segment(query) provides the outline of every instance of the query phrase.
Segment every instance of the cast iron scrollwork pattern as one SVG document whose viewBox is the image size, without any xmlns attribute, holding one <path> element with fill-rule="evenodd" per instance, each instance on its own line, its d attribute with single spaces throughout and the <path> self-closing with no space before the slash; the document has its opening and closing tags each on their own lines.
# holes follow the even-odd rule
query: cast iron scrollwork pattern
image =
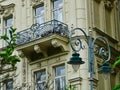
<svg viewBox="0 0 120 90">
<path fill-rule="evenodd" d="M 97 39 L 99 39 L 107 46 L 105 47 L 100 47 L 98 53 L 99 51 L 99 55 L 104 61 L 104 63 L 108 62 L 110 59 L 111 54 L 110 51 L 110 47 L 107 40 L 103 37 L 102 36 L 98 36 L 96 37 L 95 37 L 94 41 L 93 39 L 92 47 L 94 47 L 94 45 Z M 107 57 L 107 58 L 106 59 L 106 57 Z"/>
<path fill-rule="evenodd" d="M 93 59 L 94 57 L 94 47 L 97 40 L 99 40 L 103 42 L 106 47 L 103 47 L 103 46 L 99 48 L 98 53 L 99 55 L 102 59 L 104 63 L 108 62 L 110 59 L 110 55 L 111 57 L 110 52 L 110 48 L 108 42 L 105 38 L 101 36 L 96 36 L 93 40 L 92 35 L 92 31 L 89 32 L 90 35 L 88 37 L 85 32 L 85 31 L 80 28 L 76 28 L 72 30 L 71 29 L 70 36 L 70 45 L 72 49 L 74 52 L 78 52 L 85 47 L 83 47 L 82 41 L 80 37 L 76 37 L 75 40 L 74 37 L 71 36 L 76 32 L 74 31 L 79 30 L 80 31 L 84 34 L 85 38 L 86 43 L 87 42 L 89 49 L 88 53 L 90 58 L 90 61 L 95 59 Z M 75 46 L 80 47 L 76 49 Z M 73 41 L 74 40 L 74 46 L 73 44 L 72 40 Z"/>
<path fill-rule="evenodd" d="M 40 24 L 37 23 L 32 25 L 31 27 L 27 29 L 17 33 L 18 37 L 17 42 L 18 45 L 23 44 L 28 42 L 33 41 L 46 36 L 53 34 L 58 34 L 65 37 L 68 37 L 69 32 L 68 29 L 68 25 L 65 24 L 59 21 L 55 20 L 53 20 Z"/>
<path fill-rule="evenodd" d="M 83 31 L 81 32 L 85 35 L 85 39 L 87 43 L 87 36 L 85 32 L 80 28 L 77 28 L 73 29 L 70 33 L 70 46 L 71 46 L 73 51 L 75 52 L 79 52 L 80 50 L 84 48 L 84 45 L 83 47 L 82 42 L 80 38 L 79 37 L 75 37 L 74 41 L 75 39 L 74 43 L 74 46 L 73 43 L 72 44 L 73 37 L 72 36 L 76 30 L 78 30 Z M 76 49 L 75 47 L 74 47 L 75 44 L 75 46 L 79 46 L 80 47 Z"/>
</svg>

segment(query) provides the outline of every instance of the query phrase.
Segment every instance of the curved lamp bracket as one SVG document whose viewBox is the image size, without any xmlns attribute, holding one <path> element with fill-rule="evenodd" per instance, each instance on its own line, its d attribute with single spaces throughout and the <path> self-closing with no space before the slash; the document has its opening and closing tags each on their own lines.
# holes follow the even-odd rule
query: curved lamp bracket
<svg viewBox="0 0 120 90">
<path fill-rule="evenodd" d="M 99 50 L 99 53 L 100 57 L 105 61 L 102 63 L 108 63 L 106 62 L 110 61 L 110 55 L 111 57 L 110 48 L 108 42 L 105 38 L 101 36 L 99 36 L 95 37 L 95 39 L 93 41 L 92 46 L 94 49 L 94 45 L 97 39 L 99 39 L 104 42 L 104 43 L 107 47 L 108 51 L 108 57 L 107 54 L 107 50 L 103 47 L 102 46 Z M 105 57 L 106 55 L 107 59 Z"/>
<path fill-rule="evenodd" d="M 76 28 L 72 30 L 71 29 L 70 36 L 70 45 L 72 49 L 74 52 L 79 52 L 82 48 L 83 50 L 82 42 L 80 38 L 76 37 L 75 41 L 75 45 L 77 46 L 81 45 L 80 46 L 78 49 L 74 49 L 76 48 L 72 45 L 72 39 L 73 37 L 72 36 L 76 30 L 80 30 L 85 36 L 85 41 L 87 42 L 88 41 L 86 33 L 84 32 L 85 31 L 80 28 Z"/>
</svg>

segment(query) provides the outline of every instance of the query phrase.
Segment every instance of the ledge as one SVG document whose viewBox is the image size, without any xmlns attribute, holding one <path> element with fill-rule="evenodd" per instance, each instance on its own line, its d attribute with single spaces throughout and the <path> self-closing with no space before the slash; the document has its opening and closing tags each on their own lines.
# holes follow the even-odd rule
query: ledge
<svg viewBox="0 0 120 90">
<path fill-rule="evenodd" d="M 67 80 L 71 82 L 82 81 L 82 77 L 76 77 L 78 78 L 74 78 Z"/>
<path fill-rule="evenodd" d="M 67 43 L 69 42 L 67 37 L 65 37 L 55 34 L 47 36 L 46 37 L 35 40 L 31 42 L 19 45 L 17 45 L 16 50 L 20 50 L 30 46 L 32 46 L 36 44 L 42 43 L 43 45 L 43 43 L 49 41 L 47 42 L 51 42 L 51 40 L 56 39 L 60 40 Z"/>
<path fill-rule="evenodd" d="M 107 38 L 109 38 L 107 39 L 114 43 L 116 43 L 120 42 L 116 39 L 107 34 L 96 27 L 94 27 L 93 30 L 102 36 L 103 36 Z"/>
<path fill-rule="evenodd" d="M 49 60 L 53 58 L 57 58 L 56 57 L 65 55 L 69 53 L 69 51 L 67 51 L 62 53 L 61 53 L 51 56 L 38 60 L 30 62 L 29 64 L 32 65 L 42 61 Z"/>
</svg>

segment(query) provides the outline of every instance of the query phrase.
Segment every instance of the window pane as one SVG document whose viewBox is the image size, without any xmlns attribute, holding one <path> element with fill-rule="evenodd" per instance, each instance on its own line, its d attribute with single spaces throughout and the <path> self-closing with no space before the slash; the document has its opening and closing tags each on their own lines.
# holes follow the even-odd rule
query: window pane
<svg viewBox="0 0 120 90">
<path fill-rule="evenodd" d="M 65 66 L 58 66 L 60 67 L 56 67 L 55 72 L 55 76 L 58 76 L 65 75 Z"/>
<path fill-rule="evenodd" d="M 5 90 L 13 90 L 13 81 L 11 80 L 5 83 Z"/>
<path fill-rule="evenodd" d="M 43 71 L 39 71 L 35 72 L 35 82 L 36 86 L 35 84 L 35 90 L 46 90 L 46 74 L 45 70 L 41 70 Z"/>
<path fill-rule="evenodd" d="M 35 73 L 36 79 L 36 81 L 46 80 L 46 75 L 45 71 L 40 71 Z"/>
<path fill-rule="evenodd" d="M 10 27 L 14 24 L 11 23 L 13 23 L 13 19 L 11 18 L 7 19 L 6 18 L 5 25 L 6 27 Z"/>
<path fill-rule="evenodd" d="M 45 19 L 44 14 L 44 5 L 43 4 L 39 7 L 35 8 L 35 23 L 40 23 L 38 24 L 44 23 Z"/>
<path fill-rule="evenodd" d="M 53 3 L 53 18 L 60 21 L 63 21 L 63 4 L 62 0 L 55 0 Z"/>
<path fill-rule="evenodd" d="M 14 26 L 13 25 L 13 18 L 8 18 L 10 19 L 6 19 L 5 22 L 5 32 L 10 38 L 9 34 L 10 36 L 9 31 L 10 27 Z"/>
<path fill-rule="evenodd" d="M 53 6 L 54 9 L 60 8 L 64 5 L 61 4 L 63 4 L 62 1 L 63 0 L 55 0 Z"/>
<path fill-rule="evenodd" d="M 46 90 L 46 82 L 41 82 L 43 83 L 37 83 L 36 88 L 35 90 Z"/>
<path fill-rule="evenodd" d="M 41 13 L 45 12 L 44 11 L 44 7 L 42 6 L 35 9 L 35 14 L 36 16 L 41 15 Z"/>
<path fill-rule="evenodd" d="M 13 18 L 7 18 L 6 20 L 5 18 L 4 24 L 4 28 L 5 32 L 4 30 L 5 34 L 7 34 L 7 35 L 10 39 L 10 34 L 9 31 L 11 26 L 12 28 L 13 24 Z M 5 41 L 4 46 L 7 46 L 7 43 Z"/>
<path fill-rule="evenodd" d="M 66 85 L 66 81 L 65 77 L 62 77 L 61 80 L 61 84 L 62 90 L 65 90 Z"/>
<path fill-rule="evenodd" d="M 61 89 L 60 82 L 60 78 L 56 78 L 58 79 L 55 79 L 55 90 L 61 90 L 60 87 Z"/>
<path fill-rule="evenodd" d="M 65 90 L 66 84 L 65 71 L 65 66 L 59 66 L 55 68 L 55 83 L 54 81 L 55 85 L 55 90 Z"/>
</svg>

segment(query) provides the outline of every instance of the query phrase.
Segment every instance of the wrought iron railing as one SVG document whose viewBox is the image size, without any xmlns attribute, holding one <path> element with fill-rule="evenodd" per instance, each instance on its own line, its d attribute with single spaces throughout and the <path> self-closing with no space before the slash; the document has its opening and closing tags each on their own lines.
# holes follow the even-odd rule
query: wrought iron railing
<svg viewBox="0 0 120 90">
<path fill-rule="evenodd" d="M 62 36 L 68 37 L 69 32 L 68 29 L 68 25 L 61 22 L 57 20 L 52 20 L 45 23 L 39 24 L 38 23 L 34 24 L 29 28 L 25 30 L 18 32 L 17 35 L 18 36 L 17 43 L 18 45 L 30 42 L 41 38 L 46 36 L 54 34 L 58 34 Z"/>
</svg>

